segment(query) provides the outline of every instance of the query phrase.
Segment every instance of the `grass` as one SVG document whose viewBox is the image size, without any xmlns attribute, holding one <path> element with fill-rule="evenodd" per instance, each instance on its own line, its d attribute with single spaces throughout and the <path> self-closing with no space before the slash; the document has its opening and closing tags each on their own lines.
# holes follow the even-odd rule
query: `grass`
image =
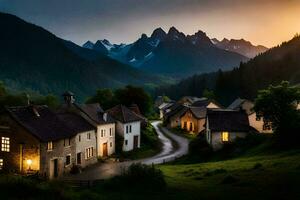
<svg viewBox="0 0 300 200">
<path fill-rule="evenodd" d="M 300 198 L 300 193 L 298 188 L 300 184 L 300 150 L 295 150 L 293 151 L 263 155 L 250 155 L 225 161 L 210 162 L 198 164 L 193 164 L 163 165 L 159 167 L 165 175 L 167 183 L 169 188 L 180 193 L 184 193 L 191 199 L 200 198 L 204 199 L 208 198 L 213 199 L 237 199 L 241 198 L 246 199 L 277 199 L 281 197 L 284 199 L 297 199 L 296 197 Z"/>
<path fill-rule="evenodd" d="M 299 187 L 300 183 L 300 150 L 288 150 L 290 151 L 267 153 L 261 152 L 255 155 L 251 154 L 228 160 L 193 164 L 169 164 L 161 165 L 156 167 L 163 172 L 166 183 L 166 188 L 159 189 L 151 187 L 156 184 L 155 177 L 153 180 L 151 173 L 140 173 L 133 169 L 134 176 L 128 176 L 133 178 L 125 178 L 120 179 L 116 178 L 100 182 L 91 188 L 72 188 L 61 182 L 47 182 L 16 177 L 4 178 L 5 176 L 0 176 L 0 191 L 3 198 L 10 199 L 82 199 L 108 199 L 112 200 L 117 199 L 186 199 L 273 199 L 300 199 Z M 151 181 L 147 181 L 149 177 Z"/>
</svg>

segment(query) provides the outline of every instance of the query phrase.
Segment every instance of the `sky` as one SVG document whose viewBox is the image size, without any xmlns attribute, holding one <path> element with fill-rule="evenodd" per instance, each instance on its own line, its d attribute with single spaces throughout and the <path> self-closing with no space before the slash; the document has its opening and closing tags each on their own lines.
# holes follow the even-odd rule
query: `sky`
<svg viewBox="0 0 300 200">
<path fill-rule="evenodd" d="M 129 43 L 138 39 L 143 32 L 150 35 L 155 28 L 162 27 L 166 32 L 172 25 L 186 34 L 192 34 L 200 30 L 205 31 L 210 38 L 224 39 L 224 37 L 238 39 L 243 38 L 250 41 L 256 45 L 260 44 L 269 47 L 277 45 L 292 38 L 296 33 L 300 33 L 300 0 L 0 0 L 0 11 L 17 15 L 25 20 L 41 26 L 60 37 L 70 40 L 80 45 L 88 40 L 95 41 L 99 39 L 107 39 L 114 43 Z"/>
</svg>

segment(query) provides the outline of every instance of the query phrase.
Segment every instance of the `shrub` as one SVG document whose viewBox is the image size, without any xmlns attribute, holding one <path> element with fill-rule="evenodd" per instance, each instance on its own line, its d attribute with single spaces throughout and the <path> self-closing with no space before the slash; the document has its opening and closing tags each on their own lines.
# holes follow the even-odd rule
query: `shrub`
<svg viewBox="0 0 300 200">
<path fill-rule="evenodd" d="M 213 155 L 213 151 L 212 149 L 207 142 L 205 138 L 205 135 L 199 135 L 199 136 L 191 141 L 189 145 L 189 154 L 193 156 L 199 157 L 202 161 L 206 161 L 207 160 Z"/>
<path fill-rule="evenodd" d="M 255 169 L 260 169 L 264 166 L 260 163 L 256 163 L 253 167 L 252 169 L 257 170 Z"/>
<path fill-rule="evenodd" d="M 144 191 L 146 190 L 153 191 L 164 190 L 166 187 L 166 183 L 164 179 L 164 176 L 161 170 L 155 168 L 154 165 L 150 166 L 142 164 L 133 164 L 126 170 L 124 170 L 122 174 L 111 179 L 103 186 L 107 189 L 116 190 L 131 190 L 138 191 L 139 189 Z"/>
</svg>

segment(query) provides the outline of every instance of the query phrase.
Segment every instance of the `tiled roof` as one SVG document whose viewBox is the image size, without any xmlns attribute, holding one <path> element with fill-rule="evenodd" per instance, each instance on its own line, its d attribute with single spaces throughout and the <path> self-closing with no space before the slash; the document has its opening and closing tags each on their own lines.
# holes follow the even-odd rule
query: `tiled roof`
<svg viewBox="0 0 300 200">
<path fill-rule="evenodd" d="M 114 119 L 123 123 L 125 123 L 137 121 L 141 121 L 145 120 L 138 115 L 125 106 L 121 105 L 118 105 L 106 111 L 114 118 Z"/>
<path fill-rule="evenodd" d="M 208 109 L 207 111 L 207 115 L 209 127 L 211 131 L 227 131 L 248 132 L 250 129 L 248 117 L 247 113 L 243 111 L 239 111 L 226 109 Z"/>
<path fill-rule="evenodd" d="M 46 106 L 22 106 L 20 107 L 7 107 L 6 109 L 13 118 L 15 120 L 22 126 L 35 136 L 40 140 L 44 142 L 57 140 L 74 136 L 78 133 L 77 131 L 82 128 L 78 126 L 70 127 L 66 124 L 53 112 Z"/>
<path fill-rule="evenodd" d="M 254 105 L 253 102 L 250 101 L 246 99 L 237 98 L 236 100 L 231 103 L 228 107 L 228 109 L 237 110 L 243 109 L 246 110 L 246 111 L 248 115 L 253 113 L 252 109 Z M 249 104 L 246 104 L 247 103 Z M 246 106 L 243 106 L 244 105 Z"/>
<path fill-rule="evenodd" d="M 58 118 L 63 122 L 64 122 L 66 126 L 67 126 L 75 132 L 78 133 L 94 130 L 96 128 L 89 123 L 82 117 L 77 114 L 73 113 L 59 113 L 61 114 L 57 114 Z"/>
<path fill-rule="evenodd" d="M 190 107 L 189 109 L 192 113 L 197 119 L 202 119 L 206 117 L 207 110 L 206 107 Z"/>
<path fill-rule="evenodd" d="M 113 120 L 112 116 L 107 113 L 105 114 L 104 110 L 101 108 L 100 104 L 96 103 L 94 104 L 81 104 L 83 105 L 74 104 L 77 109 L 78 109 L 90 118 L 90 119 L 99 124 L 103 124 L 114 123 L 114 118 Z"/>
</svg>

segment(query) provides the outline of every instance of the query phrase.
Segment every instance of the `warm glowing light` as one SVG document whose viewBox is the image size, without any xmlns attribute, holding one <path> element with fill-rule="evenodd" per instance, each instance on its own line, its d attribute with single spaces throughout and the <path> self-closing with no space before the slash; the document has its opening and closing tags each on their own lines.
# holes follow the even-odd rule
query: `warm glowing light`
<svg viewBox="0 0 300 200">
<path fill-rule="evenodd" d="M 27 163 L 30 167 L 32 165 L 32 161 L 33 160 L 29 159 L 28 158 Z"/>
<path fill-rule="evenodd" d="M 229 133 L 227 132 L 222 132 L 222 141 L 224 142 L 228 142 L 229 140 Z"/>
</svg>

